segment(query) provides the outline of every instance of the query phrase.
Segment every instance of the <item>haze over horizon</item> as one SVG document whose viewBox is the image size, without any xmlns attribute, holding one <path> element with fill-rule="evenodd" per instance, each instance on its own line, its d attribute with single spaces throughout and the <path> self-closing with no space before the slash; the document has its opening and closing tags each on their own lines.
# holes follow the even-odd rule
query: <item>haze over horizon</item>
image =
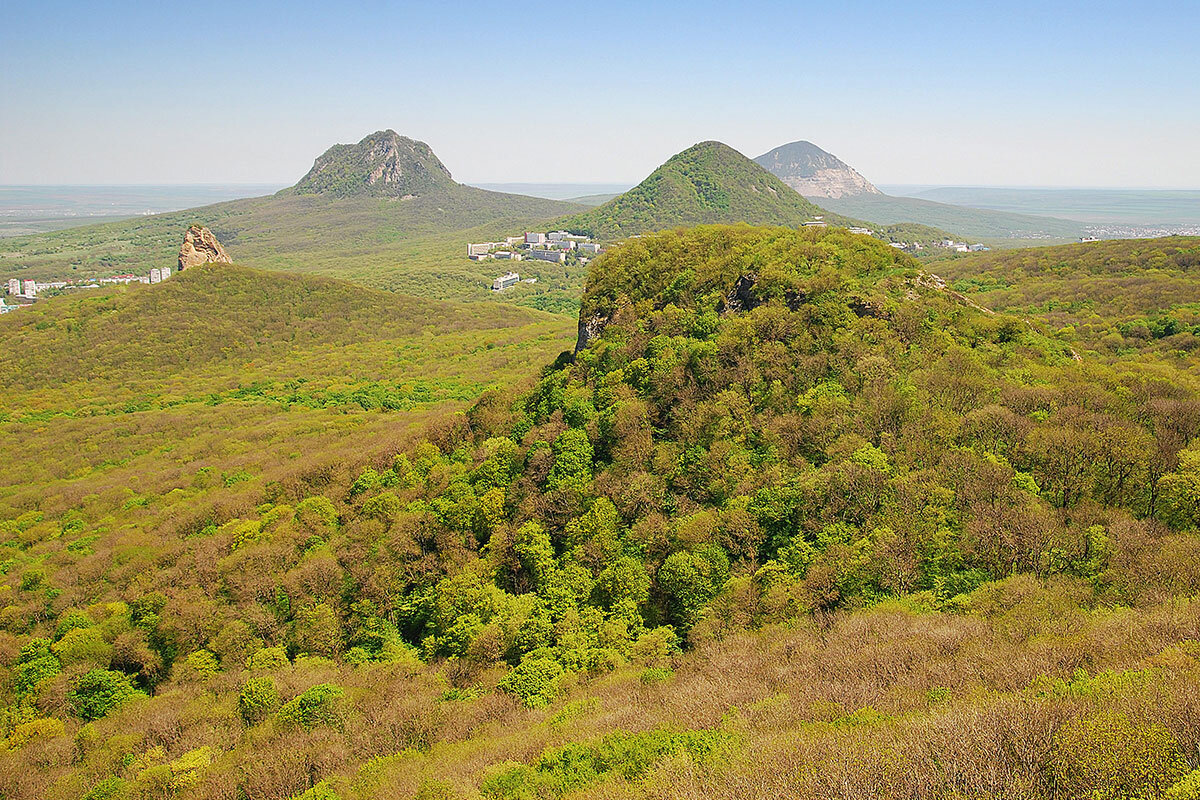
<svg viewBox="0 0 1200 800">
<path fill-rule="evenodd" d="M 325 149 L 387 127 L 430 144 L 458 181 L 470 183 L 636 183 L 669 156 L 701 140 L 718 139 L 752 157 L 791 140 L 806 139 L 837 155 L 877 185 L 1200 188 L 1200 163 L 1193 150 L 1200 133 L 1200 89 L 1190 37 L 1200 23 L 1200 8 L 1180 2 L 1146 2 L 1133 14 L 1116 2 L 1043 4 L 1013 1 L 971 10 L 949 2 L 900 5 L 863 0 L 832 7 L 812 3 L 666 4 L 649 10 L 625 1 L 594 8 L 470 2 L 455 12 L 369 2 L 334 8 L 318 4 L 208 3 L 182 10 L 124 1 L 98 16 L 78 2 L 10 2 L 0 10 L 0 184 L 293 184 Z"/>
</svg>

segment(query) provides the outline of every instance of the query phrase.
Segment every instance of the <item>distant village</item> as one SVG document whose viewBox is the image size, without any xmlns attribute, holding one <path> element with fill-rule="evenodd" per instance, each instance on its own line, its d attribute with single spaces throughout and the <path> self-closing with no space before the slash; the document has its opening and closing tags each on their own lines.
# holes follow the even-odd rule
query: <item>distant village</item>
<svg viewBox="0 0 1200 800">
<path fill-rule="evenodd" d="M 562 264 L 569 260 L 577 260 L 579 264 L 586 265 L 592 257 L 601 253 L 603 249 L 598 243 L 592 242 L 590 237 L 561 230 L 548 232 L 527 232 L 520 236 L 506 237 L 503 241 L 467 243 L 467 257 L 475 262 L 492 259 L 504 261 L 519 261 L 526 259 Z M 493 280 L 491 290 L 499 292 L 511 287 L 522 281 L 518 272 L 511 270 Z M 522 282 L 536 283 L 536 278 L 530 277 Z"/>
<path fill-rule="evenodd" d="M 15 311 L 36 301 L 39 296 L 63 291 L 97 289 L 106 285 L 121 284 L 156 284 L 167 280 L 173 274 L 170 267 L 151 269 L 147 275 L 126 274 L 75 281 L 62 281 L 40 282 L 30 279 L 11 278 L 7 280 L 7 298 L 0 298 L 0 314 Z M 15 300 L 15 304 L 9 304 L 8 299 Z"/>
</svg>

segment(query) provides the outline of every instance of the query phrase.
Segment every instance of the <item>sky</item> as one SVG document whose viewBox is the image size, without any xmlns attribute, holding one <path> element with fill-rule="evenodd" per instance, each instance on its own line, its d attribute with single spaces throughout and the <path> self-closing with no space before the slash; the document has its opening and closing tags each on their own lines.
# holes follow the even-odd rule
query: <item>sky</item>
<svg viewBox="0 0 1200 800">
<path fill-rule="evenodd" d="M 1058 2 L 850 0 L 811 2 L 482 2 L 161 2 L 2 0 L 0 4 L 0 184 L 294 183 L 326 148 L 386 128 L 427 142 L 462 182 L 637 182 L 672 154 L 702 140 L 718 139 L 753 157 L 786 142 L 806 138 L 843 159 L 878 184 L 912 184 L 1200 188 L 1200 2 Z"/>
</svg>

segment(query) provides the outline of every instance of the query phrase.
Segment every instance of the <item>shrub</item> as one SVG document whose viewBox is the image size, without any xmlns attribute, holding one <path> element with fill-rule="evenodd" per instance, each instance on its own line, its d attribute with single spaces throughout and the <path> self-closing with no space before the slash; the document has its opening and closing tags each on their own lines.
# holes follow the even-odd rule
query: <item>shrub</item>
<svg viewBox="0 0 1200 800">
<path fill-rule="evenodd" d="M 86 795 L 84 795 L 83 800 L 112 800 L 124 796 L 127 783 L 124 779 L 114 776 L 102 779 L 92 786 Z"/>
<path fill-rule="evenodd" d="M 195 680 L 204 681 L 214 676 L 221 670 L 215 654 L 205 648 L 189 654 L 183 662 L 189 677 Z"/>
<path fill-rule="evenodd" d="M 1067 722 L 1056 735 L 1054 745 L 1053 770 L 1056 781 L 1065 794 L 1072 797 L 1086 797 L 1090 800 L 1121 800 L 1159 796 L 1187 773 L 1188 767 L 1174 738 L 1167 729 L 1158 723 L 1136 724 L 1123 714 L 1102 713 Z"/>
<path fill-rule="evenodd" d="M 239 710 L 244 721 L 249 725 L 255 725 L 279 709 L 280 699 L 273 678 L 264 676 L 252 678 L 246 681 L 239 695 Z"/>
<path fill-rule="evenodd" d="M 1200 800 L 1200 768 L 1189 773 L 1165 791 L 1163 795 L 1163 800 Z"/>
<path fill-rule="evenodd" d="M 283 705 L 276 714 L 277 719 L 284 724 L 298 725 L 308 731 L 320 724 L 335 724 L 338 720 L 336 702 L 345 694 L 340 687 L 326 683 L 313 686 Z"/>
<path fill-rule="evenodd" d="M 543 656 L 534 656 L 525 659 L 499 682 L 499 688 L 516 697 L 528 708 L 544 707 L 553 701 L 557 695 L 560 680 L 563 675 L 563 668 L 556 660 Z"/>
<path fill-rule="evenodd" d="M 328 781 L 323 780 L 313 786 L 301 794 L 296 796 L 296 800 L 339 800 L 339 796 Z"/>
<path fill-rule="evenodd" d="M 100 669 L 94 669 L 79 678 L 73 690 L 68 694 L 68 698 L 77 715 L 82 719 L 89 720 L 99 719 L 128 700 L 143 693 L 134 689 L 128 676 L 123 673 Z"/>
<path fill-rule="evenodd" d="M 331 501 L 322 495 L 315 495 L 300 501 L 295 508 L 296 519 L 302 526 L 311 531 L 318 532 L 331 532 L 337 528 L 338 518 L 336 509 Z"/>
<path fill-rule="evenodd" d="M 669 680 L 674 676 L 674 671 L 668 668 L 658 667 L 648 667 L 640 673 L 639 679 L 641 683 L 649 685 L 663 683 Z"/>
<path fill-rule="evenodd" d="M 291 665 L 286 652 L 282 647 L 266 647 L 258 650 L 247 659 L 246 665 L 248 669 L 265 671 L 279 669 Z"/>
</svg>

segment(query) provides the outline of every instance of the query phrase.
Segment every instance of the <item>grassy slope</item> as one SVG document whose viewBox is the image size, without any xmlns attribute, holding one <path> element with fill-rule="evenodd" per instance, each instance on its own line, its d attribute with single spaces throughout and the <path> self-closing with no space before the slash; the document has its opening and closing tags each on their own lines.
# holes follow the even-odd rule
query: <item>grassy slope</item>
<svg viewBox="0 0 1200 800">
<path fill-rule="evenodd" d="M 462 304 L 405 297 L 326 278 L 268 273 L 238 266 L 211 265 L 186 272 L 161 285 L 123 288 L 57 298 L 0 319 L 0 369 L 7 377 L 0 399 L 0 417 L 10 456 L 0 470 L 0 503 L 27 503 L 52 489 L 52 482 L 75 475 L 96 476 L 114 466 L 140 465 L 150 473 L 175 460 L 167 451 L 189 452 L 219 426 L 222 453 L 273 430 L 274 445 L 256 454 L 258 469 L 296 449 L 327 448 L 344 437 L 334 429 L 406 425 L 405 416 L 442 404 L 473 399 L 488 386 L 522 379 L 530 369 L 569 346 L 573 326 L 559 317 L 501 304 Z M 393 420 L 379 410 L 381 404 L 397 414 Z"/>
<path fill-rule="evenodd" d="M 901 222 L 915 222 L 955 232 L 958 236 L 997 242 L 1038 239 L 1057 241 L 1076 239 L 1082 234 L 1084 224 L 1055 218 L 976 209 L 911 198 L 882 195 L 864 195 L 859 197 L 825 198 L 820 199 L 822 206 L 833 212 L 882 224 L 893 224 Z"/>
<path fill-rule="evenodd" d="M 285 191 L 272 196 L 227 202 L 201 208 L 30 237 L 17 237 L 0 241 L 0 275 L 36 278 L 80 278 L 126 271 L 145 273 L 152 266 L 173 266 L 184 229 L 194 221 L 210 227 L 239 263 L 257 267 L 333 275 L 369 285 L 425 296 L 478 299 L 486 297 L 495 266 L 467 261 L 463 255 L 468 240 L 516 232 L 577 207 L 573 204 L 457 186 L 453 189 L 407 200 L 302 196 Z"/>
</svg>

